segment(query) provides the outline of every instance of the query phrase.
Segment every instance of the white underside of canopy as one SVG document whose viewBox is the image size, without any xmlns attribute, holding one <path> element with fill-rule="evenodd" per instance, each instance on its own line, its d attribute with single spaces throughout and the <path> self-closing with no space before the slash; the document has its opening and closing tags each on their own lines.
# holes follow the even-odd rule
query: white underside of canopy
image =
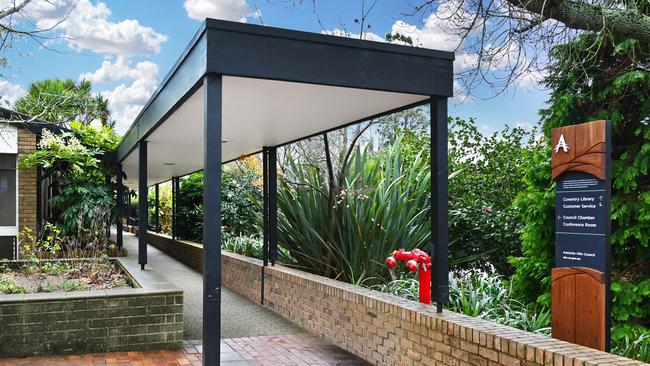
<svg viewBox="0 0 650 366">
<path fill-rule="evenodd" d="M 222 152 L 224 162 L 259 151 L 265 146 L 275 146 L 355 121 L 425 100 L 428 96 L 268 80 L 224 76 L 223 89 Z M 204 101 L 203 88 L 199 89 L 189 98 L 147 138 L 148 146 L 148 185 L 164 182 L 176 176 L 180 176 L 203 169 L 203 125 Z M 138 149 L 134 149 L 122 163 L 127 177 L 124 183 L 132 189 L 137 189 L 138 175 Z"/>
</svg>

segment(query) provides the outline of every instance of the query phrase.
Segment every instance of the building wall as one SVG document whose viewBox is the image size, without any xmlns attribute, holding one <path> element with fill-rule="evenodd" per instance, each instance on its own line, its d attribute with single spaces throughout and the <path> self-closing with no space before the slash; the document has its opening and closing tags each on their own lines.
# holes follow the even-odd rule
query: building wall
<svg viewBox="0 0 650 366">
<path fill-rule="evenodd" d="M 18 227 L 19 233 L 25 226 L 35 231 L 37 224 L 37 168 L 29 169 L 18 169 Z M 18 128 L 18 158 L 19 164 L 23 157 L 32 153 L 37 149 L 37 135 L 34 133 L 24 128 Z"/>
<path fill-rule="evenodd" d="M 522 366 L 646 365 L 641 362 L 614 355 L 445 310 L 442 314 L 436 313 L 433 307 L 386 294 L 281 266 L 264 268 L 265 289 L 264 294 L 265 305 L 307 330 L 376 365 L 381 365 Z M 222 284 L 254 301 L 260 301 L 262 261 L 227 252 L 222 252 Z"/>
</svg>

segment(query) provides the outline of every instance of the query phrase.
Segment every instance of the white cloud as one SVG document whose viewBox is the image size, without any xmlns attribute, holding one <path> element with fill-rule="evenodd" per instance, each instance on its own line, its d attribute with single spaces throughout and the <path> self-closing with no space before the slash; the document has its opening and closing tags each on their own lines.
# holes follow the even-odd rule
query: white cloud
<svg viewBox="0 0 650 366">
<path fill-rule="evenodd" d="M 202 21 L 206 18 L 211 18 L 235 21 L 246 22 L 248 17 L 257 17 L 245 0 L 185 0 L 183 5 L 187 12 L 187 14 L 190 18 Z"/>
<path fill-rule="evenodd" d="M 398 34 L 410 38 L 413 46 L 434 49 L 449 51 L 455 51 L 460 48 L 462 40 L 460 36 L 454 34 L 449 31 L 447 26 L 449 22 L 455 22 L 453 24 L 466 23 L 470 17 L 465 17 L 466 13 L 456 8 L 459 4 L 453 1 L 445 3 L 439 7 L 437 11 L 431 14 L 425 21 L 421 29 L 415 25 L 409 24 L 401 20 L 396 21 L 391 28 L 391 34 Z M 473 53 L 472 54 L 459 51 L 456 55 L 454 63 L 454 69 L 456 72 L 466 70 L 477 66 L 478 62 L 478 55 Z M 358 33 L 348 32 L 341 29 L 337 28 L 323 33 L 352 38 L 360 38 Z M 385 38 L 372 32 L 368 32 L 363 34 L 363 39 L 382 42 L 386 42 Z M 394 41 L 394 43 L 401 44 L 406 44 L 402 41 Z"/>
<path fill-rule="evenodd" d="M 91 73 L 82 73 L 78 79 L 85 79 L 97 84 L 112 82 L 120 80 L 131 81 L 122 83 L 112 90 L 102 92 L 101 95 L 109 101 L 109 105 L 113 119 L 116 121 L 116 129 L 118 133 L 124 133 L 128 128 L 142 108 L 154 92 L 159 74 L 159 68 L 157 64 L 149 61 L 142 61 L 132 66 L 130 61 L 126 57 L 118 56 L 114 61 L 108 60 L 103 61 L 99 69 Z"/>
<path fill-rule="evenodd" d="M 103 61 L 101 67 L 92 73 L 84 73 L 80 74 L 79 79 L 89 81 L 93 83 L 106 83 L 124 79 L 126 78 L 135 80 L 141 77 L 151 75 L 158 75 L 158 65 L 149 61 L 138 62 L 134 67 L 130 67 L 131 63 L 129 59 L 123 56 L 117 56 L 114 63 L 110 59 Z"/>
<path fill-rule="evenodd" d="M 24 89 L 19 85 L 11 83 L 5 80 L 0 80 L 0 106 L 7 107 L 11 107 L 16 100 L 21 97 L 26 93 Z"/>
<path fill-rule="evenodd" d="M 159 33 L 148 27 L 142 25 L 136 20 L 130 19 L 114 22 L 110 19 L 111 11 L 104 2 L 91 3 L 90 0 L 36 0 L 29 4 L 23 11 L 23 16 L 29 21 L 34 22 L 39 29 L 50 29 L 56 26 L 56 30 L 60 31 L 61 39 L 68 43 L 70 47 L 78 51 L 89 50 L 98 53 L 106 53 L 122 55 L 146 55 L 160 52 L 161 44 L 167 40 L 167 36 Z"/>
<path fill-rule="evenodd" d="M 462 53 L 456 53 L 453 65 L 455 73 L 456 72 L 465 70 L 477 67 L 478 63 L 478 54 Z"/>
<path fill-rule="evenodd" d="M 327 34 L 336 36 L 350 38 L 359 39 L 361 38 L 359 33 L 355 33 L 344 30 L 345 29 L 336 28 L 329 31 L 322 31 L 321 34 Z M 382 42 L 386 42 L 385 38 L 371 32 L 365 32 L 362 39 L 372 41 Z"/>
<path fill-rule="evenodd" d="M 520 74 L 516 80 L 517 85 L 528 89 L 532 89 L 539 86 L 541 82 L 542 82 L 544 78 L 544 74 L 542 72 L 535 70 L 526 70 Z"/>
<path fill-rule="evenodd" d="M 517 122 L 515 125 L 515 127 L 520 128 L 526 131 L 532 131 L 535 127 L 532 123 L 528 122 Z"/>
</svg>

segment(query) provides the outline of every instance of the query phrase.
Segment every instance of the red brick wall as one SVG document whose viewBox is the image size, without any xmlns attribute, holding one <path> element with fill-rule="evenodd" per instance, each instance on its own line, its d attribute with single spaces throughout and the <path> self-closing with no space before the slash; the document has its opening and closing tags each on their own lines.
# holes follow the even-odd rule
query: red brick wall
<svg viewBox="0 0 650 366">
<path fill-rule="evenodd" d="M 19 215 L 18 222 L 19 226 L 18 231 L 22 231 L 24 227 L 28 227 L 35 231 L 37 224 L 37 196 L 36 192 L 37 188 L 37 171 L 35 167 L 30 169 L 18 169 L 18 211 Z M 37 149 L 37 135 L 23 128 L 18 128 L 18 161 L 20 162 L 24 156 L 31 154 Z"/>
<path fill-rule="evenodd" d="M 280 266 L 265 268 L 265 305 L 307 330 L 376 365 L 419 365 L 532 366 L 536 365 L 553 366 L 631 365 L 644 363 L 598 351 L 445 310 L 442 314 L 437 314 L 432 307 L 367 289 Z M 260 285 L 261 261 L 226 252 L 222 254 L 222 284 L 255 301 L 260 301 Z"/>
</svg>

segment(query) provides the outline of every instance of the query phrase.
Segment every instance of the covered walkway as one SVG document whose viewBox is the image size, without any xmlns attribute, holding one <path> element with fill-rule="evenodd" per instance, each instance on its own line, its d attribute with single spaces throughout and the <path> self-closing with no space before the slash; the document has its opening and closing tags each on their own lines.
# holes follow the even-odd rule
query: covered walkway
<svg viewBox="0 0 650 366">
<path fill-rule="evenodd" d="M 448 52 L 210 19 L 206 20 L 186 49 L 127 131 L 115 153 L 118 197 L 124 198 L 123 187 L 140 192 L 138 199 L 138 231 L 145 232 L 148 228 L 148 188 L 171 180 L 175 189 L 181 176 L 203 170 L 203 292 L 202 297 L 204 365 L 217 365 L 222 303 L 221 258 L 221 165 L 261 151 L 263 158 L 263 266 L 273 266 L 278 253 L 277 150 L 291 143 L 418 106 L 429 105 L 431 143 L 430 152 L 431 182 L 432 297 L 440 314 L 448 296 L 447 143 L 447 98 L 453 95 L 453 53 Z M 138 242 L 138 261 L 143 271 L 149 263 L 146 238 L 141 236 Z M 125 200 L 119 198 L 118 203 L 121 207 Z"/>
<path fill-rule="evenodd" d="M 232 338 L 301 333 L 301 329 L 272 311 L 224 287 L 222 291 L 221 308 L 221 338 Z M 184 291 L 184 340 L 197 340 L 202 338 L 202 275 L 149 244 L 148 249 L 148 270 L 150 269 L 159 273 L 169 281 Z M 138 238 L 133 234 L 124 232 L 124 246 L 128 251 L 129 256 L 137 256 Z M 113 241 L 115 237 L 113 232 Z"/>
<path fill-rule="evenodd" d="M 220 357 L 222 365 L 238 366 L 252 365 L 367 365 L 367 363 L 322 339 L 306 333 L 300 328 L 272 311 L 224 287 L 222 291 L 221 306 L 221 336 Z M 144 352 L 125 352 L 59 356 L 0 359 L 0 366 L 29 365 L 80 365 L 160 366 L 171 365 L 202 365 L 203 360 L 202 333 L 202 275 L 154 247 L 148 244 L 148 266 L 146 270 L 156 271 L 184 291 L 184 348 L 179 350 L 164 350 Z M 137 256 L 138 238 L 133 234 L 124 232 L 124 247 L 128 250 L 129 256 Z M 114 241 L 116 235 L 113 231 L 112 236 Z"/>
</svg>

